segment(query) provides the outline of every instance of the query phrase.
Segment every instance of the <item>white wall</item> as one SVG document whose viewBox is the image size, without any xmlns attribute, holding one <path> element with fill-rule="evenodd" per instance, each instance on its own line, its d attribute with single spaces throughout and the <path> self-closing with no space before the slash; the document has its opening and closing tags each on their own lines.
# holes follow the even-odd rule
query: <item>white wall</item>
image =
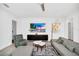
<svg viewBox="0 0 79 59">
<path fill-rule="evenodd" d="M 44 33 L 37 33 L 40 34 L 48 34 L 48 39 L 50 42 L 51 38 L 51 27 L 52 23 L 58 22 L 61 23 L 61 30 L 59 32 L 55 33 L 54 33 L 52 37 L 54 38 L 52 39 L 56 39 L 60 37 L 61 36 L 67 38 L 68 38 L 67 27 L 66 29 L 67 25 L 66 27 L 66 20 L 65 22 L 63 17 L 62 19 L 60 18 L 61 19 L 49 18 L 44 18 L 40 17 L 42 18 L 38 17 L 40 18 L 26 18 L 18 19 L 17 22 L 17 34 L 23 34 L 24 38 L 27 39 L 27 35 L 30 34 L 36 34 L 29 31 L 30 29 L 30 23 L 37 23 L 41 22 L 44 23 L 42 22 L 46 23 L 46 32 Z M 64 28 L 64 26 L 65 26 L 65 27 Z"/>
<path fill-rule="evenodd" d="M 12 44 L 12 22 L 13 16 L 11 16 L 11 13 L 10 15 L 7 11 L 0 7 L 0 50 Z"/>
<path fill-rule="evenodd" d="M 73 17 L 73 38 L 75 42 L 79 42 L 79 16 L 77 15 Z"/>
<path fill-rule="evenodd" d="M 67 17 L 67 23 L 70 22 L 72 23 L 73 29 L 72 27 L 73 30 L 73 34 L 72 32 L 73 36 L 72 34 L 73 38 L 73 42 L 74 41 L 79 43 L 79 12 L 77 12 L 71 15 L 72 16 Z"/>
</svg>

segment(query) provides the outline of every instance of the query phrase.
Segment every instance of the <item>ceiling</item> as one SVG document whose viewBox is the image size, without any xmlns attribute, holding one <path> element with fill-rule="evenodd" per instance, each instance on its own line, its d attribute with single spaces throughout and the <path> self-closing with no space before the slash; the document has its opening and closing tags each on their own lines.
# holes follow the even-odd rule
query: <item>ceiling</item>
<svg viewBox="0 0 79 59">
<path fill-rule="evenodd" d="M 9 6 L 11 7 L 9 8 L 8 8 L 3 5 L 2 6 L 10 12 L 17 17 L 22 17 L 20 18 L 29 17 L 55 17 L 66 16 L 71 14 L 77 11 L 78 11 L 78 4 L 72 3 L 44 3 L 45 9 L 45 11 L 43 12 L 40 5 L 42 3 L 5 3 Z"/>
</svg>

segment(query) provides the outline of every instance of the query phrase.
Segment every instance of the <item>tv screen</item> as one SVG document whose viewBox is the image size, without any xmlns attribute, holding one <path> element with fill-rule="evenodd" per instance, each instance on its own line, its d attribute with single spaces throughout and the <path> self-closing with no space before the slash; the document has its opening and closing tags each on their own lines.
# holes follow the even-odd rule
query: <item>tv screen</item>
<svg viewBox="0 0 79 59">
<path fill-rule="evenodd" d="M 44 32 L 45 30 L 45 23 L 31 23 L 30 25 L 30 29 L 33 31 L 35 31 Z"/>
</svg>

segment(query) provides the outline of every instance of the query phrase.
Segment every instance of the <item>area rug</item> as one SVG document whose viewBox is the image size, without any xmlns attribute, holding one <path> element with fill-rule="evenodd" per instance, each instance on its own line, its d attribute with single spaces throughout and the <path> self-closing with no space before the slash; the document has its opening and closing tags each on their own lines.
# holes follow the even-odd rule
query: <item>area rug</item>
<svg viewBox="0 0 79 59">
<path fill-rule="evenodd" d="M 46 48 L 43 48 L 42 51 L 41 51 L 40 47 L 37 52 L 37 48 L 35 46 L 33 49 L 32 56 L 58 56 L 57 52 L 55 50 L 51 45 L 50 43 L 46 45 Z"/>
</svg>

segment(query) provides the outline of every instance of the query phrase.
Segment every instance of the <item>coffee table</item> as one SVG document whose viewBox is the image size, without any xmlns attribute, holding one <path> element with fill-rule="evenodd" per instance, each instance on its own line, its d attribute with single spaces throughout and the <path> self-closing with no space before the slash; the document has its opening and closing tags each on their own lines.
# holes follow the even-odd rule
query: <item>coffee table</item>
<svg viewBox="0 0 79 59">
<path fill-rule="evenodd" d="M 33 44 L 33 46 L 37 47 L 37 52 L 40 47 L 41 50 L 41 52 L 43 48 L 46 48 L 46 43 L 41 41 L 34 41 Z"/>
</svg>

